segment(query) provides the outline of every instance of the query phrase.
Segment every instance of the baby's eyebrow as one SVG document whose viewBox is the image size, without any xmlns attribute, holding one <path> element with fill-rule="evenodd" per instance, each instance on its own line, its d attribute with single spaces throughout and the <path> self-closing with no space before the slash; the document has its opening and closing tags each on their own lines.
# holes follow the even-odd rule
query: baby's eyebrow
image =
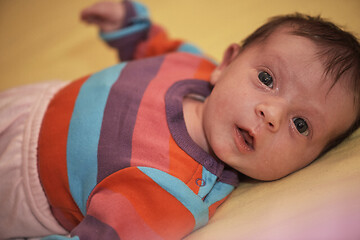
<svg viewBox="0 0 360 240">
<path fill-rule="evenodd" d="M 289 65 L 286 60 L 282 55 L 273 53 L 266 56 L 267 61 L 266 64 L 268 66 L 275 76 L 272 77 L 275 77 L 278 81 L 281 79 L 286 79 L 289 77 L 286 75 L 290 74 L 292 75 L 293 74 L 288 65 Z"/>
</svg>

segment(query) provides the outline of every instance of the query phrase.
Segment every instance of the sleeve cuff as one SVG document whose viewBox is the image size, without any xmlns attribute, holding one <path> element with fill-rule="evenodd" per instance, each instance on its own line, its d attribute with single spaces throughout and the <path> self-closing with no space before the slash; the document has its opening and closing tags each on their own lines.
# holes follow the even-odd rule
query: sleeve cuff
<svg viewBox="0 0 360 240">
<path fill-rule="evenodd" d="M 107 33 L 100 32 L 100 36 L 103 40 L 108 42 L 141 32 L 150 28 L 150 24 L 149 15 L 147 8 L 143 5 L 137 2 L 125 1 L 121 3 L 124 4 L 126 10 L 126 14 L 124 22 L 124 26 L 123 28 L 113 32 Z"/>
</svg>

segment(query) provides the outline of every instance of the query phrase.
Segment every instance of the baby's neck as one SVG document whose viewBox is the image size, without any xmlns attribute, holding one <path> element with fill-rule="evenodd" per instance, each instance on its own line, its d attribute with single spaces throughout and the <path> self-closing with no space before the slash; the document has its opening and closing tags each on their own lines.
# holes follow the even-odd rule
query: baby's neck
<svg viewBox="0 0 360 240">
<path fill-rule="evenodd" d="M 185 124 L 187 129 L 188 133 L 194 142 L 207 152 L 209 152 L 209 150 L 204 131 L 203 124 L 203 115 L 204 99 L 195 95 L 189 95 L 185 97 L 184 96 L 183 105 L 183 112 Z"/>
</svg>

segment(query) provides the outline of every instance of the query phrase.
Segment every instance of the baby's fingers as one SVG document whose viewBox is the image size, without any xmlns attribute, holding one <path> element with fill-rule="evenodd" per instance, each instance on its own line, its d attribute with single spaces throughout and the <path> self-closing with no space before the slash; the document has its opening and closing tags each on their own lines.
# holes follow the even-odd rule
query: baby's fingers
<svg viewBox="0 0 360 240">
<path fill-rule="evenodd" d="M 83 10 L 80 15 L 81 19 L 85 22 L 89 24 L 95 24 L 99 26 L 100 30 L 106 32 L 110 32 L 121 28 L 125 14 L 125 9 L 123 5 L 116 2 L 99 2 Z"/>
<path fill-rule="evenodd" d="M 99 2 L 89 7 L 84 9 L 81 13 L 80 16 L 82 20 L 89 23 L 93 23 L 100 19 L 103 21 L 107 19 L 109 17 L 109 12 L 111 11 L 111 7 L 108 2 Z"/>
</svg>

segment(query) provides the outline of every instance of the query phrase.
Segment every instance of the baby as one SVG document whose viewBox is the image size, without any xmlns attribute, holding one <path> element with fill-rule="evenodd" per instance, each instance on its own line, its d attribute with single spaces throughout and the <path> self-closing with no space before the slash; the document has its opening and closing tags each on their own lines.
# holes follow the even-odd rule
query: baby
<svg viewBox="0 0 360 240">
<path fill-rule="evenodd" d="M 240 174 L 267 181 L 281 178 L 306 166 L 357 128 L 359 124 L 360 47 L 355 37 L 324 20 L 298 14 L 273 18 L 243 41 L 242 45 L 232 44 L 228 47 L 220 64 L 216 66 L 195 47 L 181 41 L 168 39 L 162 28 L 151 23 L 145 7 L 135 2 L 125 1 L 121 3 L 101 2 L 82 11 L 82 20 L 99 25 L 103 39 L 118 49 L 122 63 L 70 83 L 54 82 L 23 87 L 6 91 L 0 94 L 1 133 L 0 142 L 0 173 L 3 179 L 0 185 L 0 238 L 48 236 L 43 239 L 169 239 L 180 239 L 205 224 L 218 207 L 238 184 Z"/>
</svg>

